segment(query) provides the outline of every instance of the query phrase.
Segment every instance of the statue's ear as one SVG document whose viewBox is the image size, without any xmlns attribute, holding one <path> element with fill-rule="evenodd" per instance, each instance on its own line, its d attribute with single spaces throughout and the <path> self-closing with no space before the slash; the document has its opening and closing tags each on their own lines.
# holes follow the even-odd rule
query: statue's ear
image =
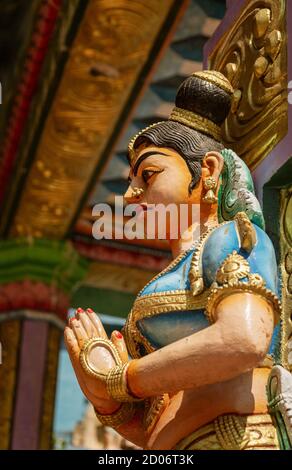
<svg viewBox="0 0 292 470">
<path fill-rule="evenodd" d="M 215 180 L 217 183 L 219 180 L 219 178 L 224 166 L 224 159 L 220 152 L 215 151 L 211 151 L 206 153 L 202 163 L 202 171 L 203 177 L 212 176 Z"/>
</svg>

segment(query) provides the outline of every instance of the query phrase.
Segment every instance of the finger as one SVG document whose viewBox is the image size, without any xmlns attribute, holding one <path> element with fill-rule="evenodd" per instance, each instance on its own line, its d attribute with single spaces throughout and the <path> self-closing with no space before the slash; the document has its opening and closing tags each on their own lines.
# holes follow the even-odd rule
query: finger
<svg viewBox="0 0 292 470">
<path fill-rule="evenodd" d="M 77 340 L 73 332 L 73 331 L 66 327 L 65 332 L 65 342 L 69 355 L 70 359 L 76 375 L 81 387 L 81 381 L 83 389 L 85 386 L 84 377 L 83 377 L 85 373 L 82 368 L 80 364 L 79 358 L 80 350 Z"/>
<path fill-rule="evenodd" d="M 89 319 L 87 314 L 85 312 L 81 313 L 80 311 L 79 315 L 79 319 L 83 327 L 87 334 L 88 338 L 93 338 L 91 337 L 95 336 L 95 331 L 94 327 L 92 323 Z"/>
<path fill-rule="evenodd" d="M 104 339 L 108 339 L 107 335 L 101 321 L 98 316 L 92 309 L 88 308 L 86 311 L 87 316 L 93 325 L 95 329 L 97 336 L 98 336 Z"/>
<path fill-rule="evenodd" d="M 75 312 L 75 316 L 79 321 L 80 317 L 80 313 L 84 313 L 84 310 L 83 309 L 79 307 L 79 309 L 78 307 Z"/>
<path fill-rule="evenodd" d="M 67 348 L 72 365 L 78 382 L 81 389 L 83 393 L 90 402 L 97 408 L 102 408 L 108 404 L 108 401 L 94 394 L 89 390 L 88 386 L 92 386 L 92 381 L 95 379 L 88 377 L 87 373 L 83 370 L 79 361 L 79 357 L 80 349 L 76 338 L 72 330 L 66 326 L 64 334 L 65 344 Z M 96 383 L 95 388 L 98 387 Z"/>
<path fill-rule="evenodd" d="M 70 326 L 75 336 L 77 341 L 80 348 L 82 348 L 83 345 L 88 338 L 87 334 L 80 321 L 73 317 L 70 322 Z"/>
<path fill-rule="evenodd" d="M 79 355 L 80 349 L 77 341 L 75 336 L 73 332 L 70 328 L 66 328 L 64 334 L 65 342 L 74 371 L 80 387 L 84 395 L 91 401 L 97 398 L 88 390 L 86 385 L 85 374 L 80 364 L 79 359 Z"/>
<path fill-rule="evenodd" d="M 81 388 L 84 392 L 85 386 L 84 381 L 82 377 L 84 374 L 80 365 L 79 359 L 80 349 L 76 338 L 72 330 L 66 327 L 64 336 L 66 345 L 72 365 L 74 369 L 76 375 Z"/>
<path fill-rule="evenodd" d="M 128 354 L 127 348 L 122 334 L 118 331 L 116 330 L 112 332 L 111 336 L 111 340 L 116 347 L 123 363 L 128 362 L 129 359 Z"/>
<path fill-rule="evenodd" d="M 69 355 L 73 357 L 74 358 L 79 359 L 80 348 L 77 340 L 71 328 L 70 327 L 66 327 L 64 333 L 64 338 L 65 342 Z"/>
</svg>

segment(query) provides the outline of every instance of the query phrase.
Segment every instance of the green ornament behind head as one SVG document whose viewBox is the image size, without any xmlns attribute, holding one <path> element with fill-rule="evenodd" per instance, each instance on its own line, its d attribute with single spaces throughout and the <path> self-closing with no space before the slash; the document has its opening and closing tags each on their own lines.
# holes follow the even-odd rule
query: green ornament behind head
<svg viewBox="0 0 292 470">
<path fill-rule="evenodd" d="M 220 152 L 224 158 L 224 166 L 222 176 L 222 184 L 220 188 L 218 199 L 218 219 L 220 223 L 228 220 L 232 220 L 238 212 L 245 212 L 251 221 L 263 229 L 265 228 L 265 224 L 260 204 L 255 195 L 254 186 L 250 172 L 246 164 L 238 156 L 235 152 L 230 149 L 225 149 Z"/>
</svg>

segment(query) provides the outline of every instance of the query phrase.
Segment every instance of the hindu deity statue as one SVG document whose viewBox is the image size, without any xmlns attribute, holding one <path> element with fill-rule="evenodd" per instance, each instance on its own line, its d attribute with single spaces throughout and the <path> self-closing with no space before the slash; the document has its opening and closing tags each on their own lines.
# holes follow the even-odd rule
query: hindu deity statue
<svg viewBox="0 0 292 470">
<path fill-rule="evenodd" d="M 281 304 L 279 298 L 278 271 L 273 245 L 264 230 L 264 221 L 260 205 L 255 195 L 251 175 L 245 163 L 230 149 L 224 147 L 221 138 L 221 127 L 230 110 L 233 88 L 225 76 L 215 71 L 194 72 L 178 89 L 174 108 L 168 120 L 154 124 L 140 132 L 129 144 L 129 186 L 124 197 L 127 202 L 139 205 L 141 214 L 146 219 L 148 208 L 156 204 L 188 205 L 187 226 L 181 237 L 172 237 L 170 223 L 166 228 L 166 237 L 173 255 L 173 261 L 139 292 L 122 332 L 114 331 L 109 339 L 98 316 L 90 309 L 78 309 L 65 330 L 65 341 L 81 389 L 93 406 L 100 421 L 114 428 L 127 439 L 145 449 L 186 449 L 197 450 L 290 448 L 292 442 L 291 421 L 291 375 L 279 365 Z M 199 207 L 197 220 L 191 217 L 193 205 Z"/>
</svg>

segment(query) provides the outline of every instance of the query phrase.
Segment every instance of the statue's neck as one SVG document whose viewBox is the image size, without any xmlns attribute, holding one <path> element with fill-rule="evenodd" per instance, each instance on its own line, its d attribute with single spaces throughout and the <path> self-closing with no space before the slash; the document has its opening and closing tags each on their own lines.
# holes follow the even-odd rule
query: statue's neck
<svg viewBox="0 0 292 470">
<path fill-rule="evenodd" d="M 208 215 L 210 216 L 199 221 L 194 223 L 190 226 L 184 231 L 179 239 L 168 239 L 173 258 L 175 258 L 185 251 L 189 249 L 205 232 L 214 227 L 218 225 L 217 212 L 216 214 Z"/>
</svg>

